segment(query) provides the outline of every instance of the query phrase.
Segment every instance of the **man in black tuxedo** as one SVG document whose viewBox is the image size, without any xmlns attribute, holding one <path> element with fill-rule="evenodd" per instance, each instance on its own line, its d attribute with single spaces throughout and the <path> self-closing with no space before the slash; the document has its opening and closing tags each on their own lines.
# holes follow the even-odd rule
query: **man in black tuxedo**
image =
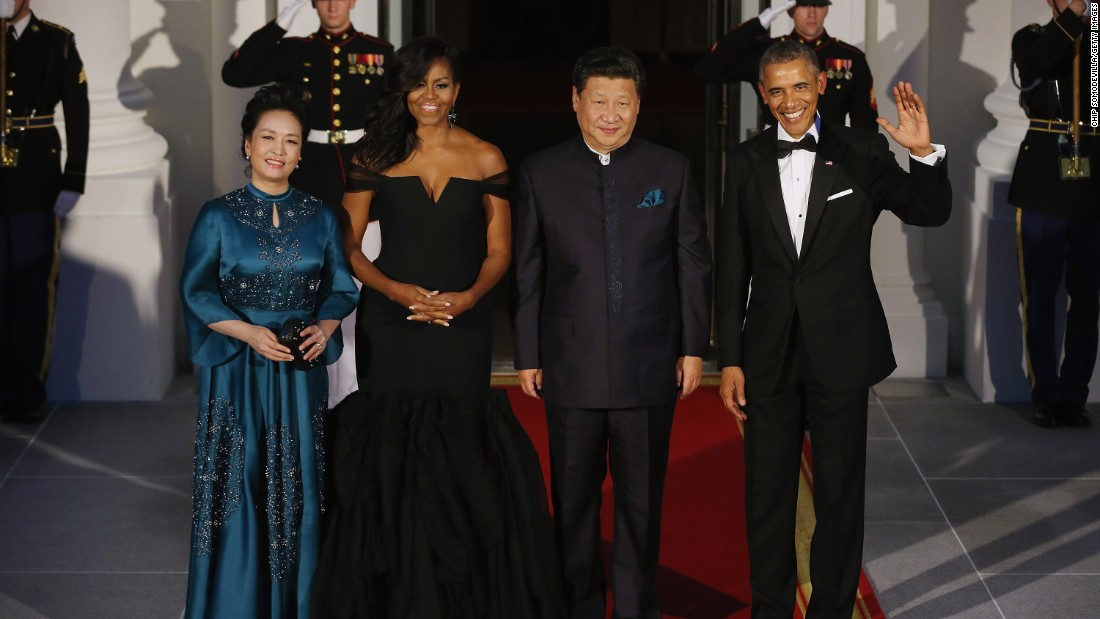
<svg viewBox="0 0 1100 619">
<path fill-rule="evenodd" d="M 813 591 L 806 617 L 851 618 L 861 568 L 868 389 L 896 368 L 885 315 L 875 287 L 869 258 L 872 227 L 882 211 L 889 210 L 908 224 L 927 226 L 943 225 L 951 211 L 951 195 L 942 146 L 932 146 L 924 105 L 908 83 L 894 87 L 899 120 L 897 128 L 881 117 L 877 123 L 911 154 L 909 174 L 900 169 L 882 134 L 821 122 L 815 107 L 827 81 L 812 50 L 791 40 L 771 46 L 761 60 L 759 91 L 779 123 L 732 151 L 716 236 L 717 335 L 722 376 L 720 392 L 727 408 L 745 422 L 746 507 L 751 572 L 752 618 L 791 618 L 795 601 L 795 513 L 803 433 L 808 428 L 812 446 L 816 527 L 811 547 L 810 571 Z"/>
<path fill-rule="evenodd" d="M 600 506 L 608 459 L 614 482 L 615 516 L 612 580 L 615 618 L 661 618 L 653 580 L 657 565 L 663 488 L 676 395 L 687 396 L 699 385 L 703 356 L 709 345 L 711 260 L 705 220 L 686 157 L 632 136 L 645 83 L 644 69 L 634 53 L 617 48 L 597 48 L 582 55 L 575 66 L 572 99 L 582 134 L 531 157 L 522 167 L 520 200 L 514 214 L 514 248 L 515 284 L 512 308 L 516 365 L 524 393 L 536 398 L 545 394 L 551 458 L 551 487 L 569 616 L 573 619 L 605 618 L 605 586 L 601 552 Z"/>
</svg>

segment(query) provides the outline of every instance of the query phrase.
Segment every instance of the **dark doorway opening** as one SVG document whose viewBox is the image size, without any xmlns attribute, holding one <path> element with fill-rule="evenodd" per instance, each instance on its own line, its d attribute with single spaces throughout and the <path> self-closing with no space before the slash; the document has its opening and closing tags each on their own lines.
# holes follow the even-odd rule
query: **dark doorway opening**
<svg viewBox="0 0 1100 619">
<path fill-rule="evenodd" d="M 712 211 L 711 191 L 704 189 L 712 166 L 707 164 L 708 138 L 708 88 L 692 76 L 691 68 L 713 39 L 719 3 L 714 0 L 437 0 L 413 0 L 406 24 L 409 35 L 436 34 L 462 51 L 466 70 L 457 107 L 459 125 L 499 147 L 508 161 L 514 188 L 523 161 L 530 155 L 577 134 L 578 129 L 570 98 L 572 66 L 578 56 L 590 48 L 605 45 L 625 47 L 635 51 L 645 63 L 648 83 L 634 136 L 675 149 L 689 158 L 707 208 Z M 512 357 L 508 312 L 508 284 L 504 280 L 491 295 L 494 309 L 494 369 L 510 370 Z"/>
</svg>

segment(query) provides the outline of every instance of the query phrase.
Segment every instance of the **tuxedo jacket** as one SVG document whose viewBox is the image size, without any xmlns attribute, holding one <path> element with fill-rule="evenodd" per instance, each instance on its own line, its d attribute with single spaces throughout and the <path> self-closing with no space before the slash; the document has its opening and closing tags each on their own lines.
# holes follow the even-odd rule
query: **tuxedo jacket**
<svg viewBox="0 0 1100 619">
<path fill-rule="evenodd" d="M 627 408 L 671 403 L 676 397 L 675 363 L 679 356 L 703 356 L 708 348 L 710 331 L 711 258 L 704 213 L 698 200 L 688 160 L 674 151 L 634 138 L 612 153 L 610 164 L 604 167 L 579 136 L 530 157 L 521 168 L 520 201 L 514 210 L 513 255 L 515 274 L 512 305 L 516 369 L 543 368 L 543 391 L 555 406 L 585 408 Z"/>
<path fill-rule="evenodd" d="M 774 126 L 735 148 L 730 157 L 723 204 L 716 234 L 716 317 L 720 367 L 741 366 L 745 373 L 747 393 L 769 394 L 780 388 L 784 363 L 792 348 L 792 328 L 797 324 L 797 340 L 814 378 L 838 392 L 870 387 L 890 374 L 896 366 L 886 320 L 873 278 L 870 259 L 872 228 L 882 211 L 890 211 L 907 224 L 936 227 L 947 221 L 951 208 L 951 189 L 944 159 L 932 166 L 910 160 L 910 173 L 901 169 L 882 134 L 823 123 L 813 171 L 801 255 L 797 254 L 785 211 L 777 162 L 777 130 Z"/>
</svg>

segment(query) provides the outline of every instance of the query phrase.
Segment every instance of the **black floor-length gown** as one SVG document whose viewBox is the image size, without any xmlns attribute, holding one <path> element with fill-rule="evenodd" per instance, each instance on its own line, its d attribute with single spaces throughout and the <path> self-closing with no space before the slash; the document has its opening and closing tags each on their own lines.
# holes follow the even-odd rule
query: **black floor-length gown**
<svg viewBox="0 0 1100 619">
<path fill-rule="evenodd" d="M 491 305 L 485 300 L 444 326 L 406 320 L 409 310 L 364 286 L 359 307 L 356 347 L 360 389 L 337 406 L 332 416 L 334 498 L 315 582 L 314 618 L 439 619 L 443 618 L 556 619 L 562 617 L 558 566 L 538 455 L 510 408 L 505 393 L 489 388 L 491 353 Z M 485 193 L 503 197 L 508 189 L 505 172 L 484 180 L 451 178 L 434 202 L 418 177 L 386 177 L 353 166 L 348 191 L 374 191 L 370 216 L 379 222 L 383 247 L 374 264 L 391 279 L 445 292 L 466 290 L 475 282 L 486 254 Z"/>
</svg>

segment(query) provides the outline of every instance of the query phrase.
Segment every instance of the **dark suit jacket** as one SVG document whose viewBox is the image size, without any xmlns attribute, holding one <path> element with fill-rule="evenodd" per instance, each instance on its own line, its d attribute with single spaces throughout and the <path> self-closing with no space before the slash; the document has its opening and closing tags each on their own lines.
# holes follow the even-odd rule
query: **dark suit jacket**
<svg viewBox="0 0 1100 619">
<path fill-rule="evenodd" d="M 889 375 L 896 366 L 885 316 L 872 276 L 870 250 L 872 228 L 881 212 L 888 209 L 909 225 L 936 226 L 945 223 L 951 211 L 951 189 L 944 160 L 932 167 L 911 160 L 908 175 L 900 168 L 883 135 L 823 122 L 813 174 L 801 257 L 797 256 L 785 212 L 777 163 L 777 130 L 774 126 L 731 152 L 723 205 L 716 234 L 717 330 L 720 366 L 743 366 L 748 393 L 769 394 L 779 387 L 782 363 L 790 348 L 792 326 L 796 319 L 813 376 L 839 392 L 869 387 Z"/>
<path fill-rule="evenodd" d="M 543 368 L 543 389 L 555 406 L 587 408 L 622 408 L 666 404 L 676 399 L 675 364 L 680 355 L 703 356 L 709 346 L 711 259 L 704 214 L 698 200 L 688 161 L 680 154 L 636 138 L 612 153 L 610 166 L 602 166 L 579 136 L 530 157 L 521 168 L 521 197 L 513 215 L 515 284 L 512 304 L 516 369 Z"/>
</svg>

